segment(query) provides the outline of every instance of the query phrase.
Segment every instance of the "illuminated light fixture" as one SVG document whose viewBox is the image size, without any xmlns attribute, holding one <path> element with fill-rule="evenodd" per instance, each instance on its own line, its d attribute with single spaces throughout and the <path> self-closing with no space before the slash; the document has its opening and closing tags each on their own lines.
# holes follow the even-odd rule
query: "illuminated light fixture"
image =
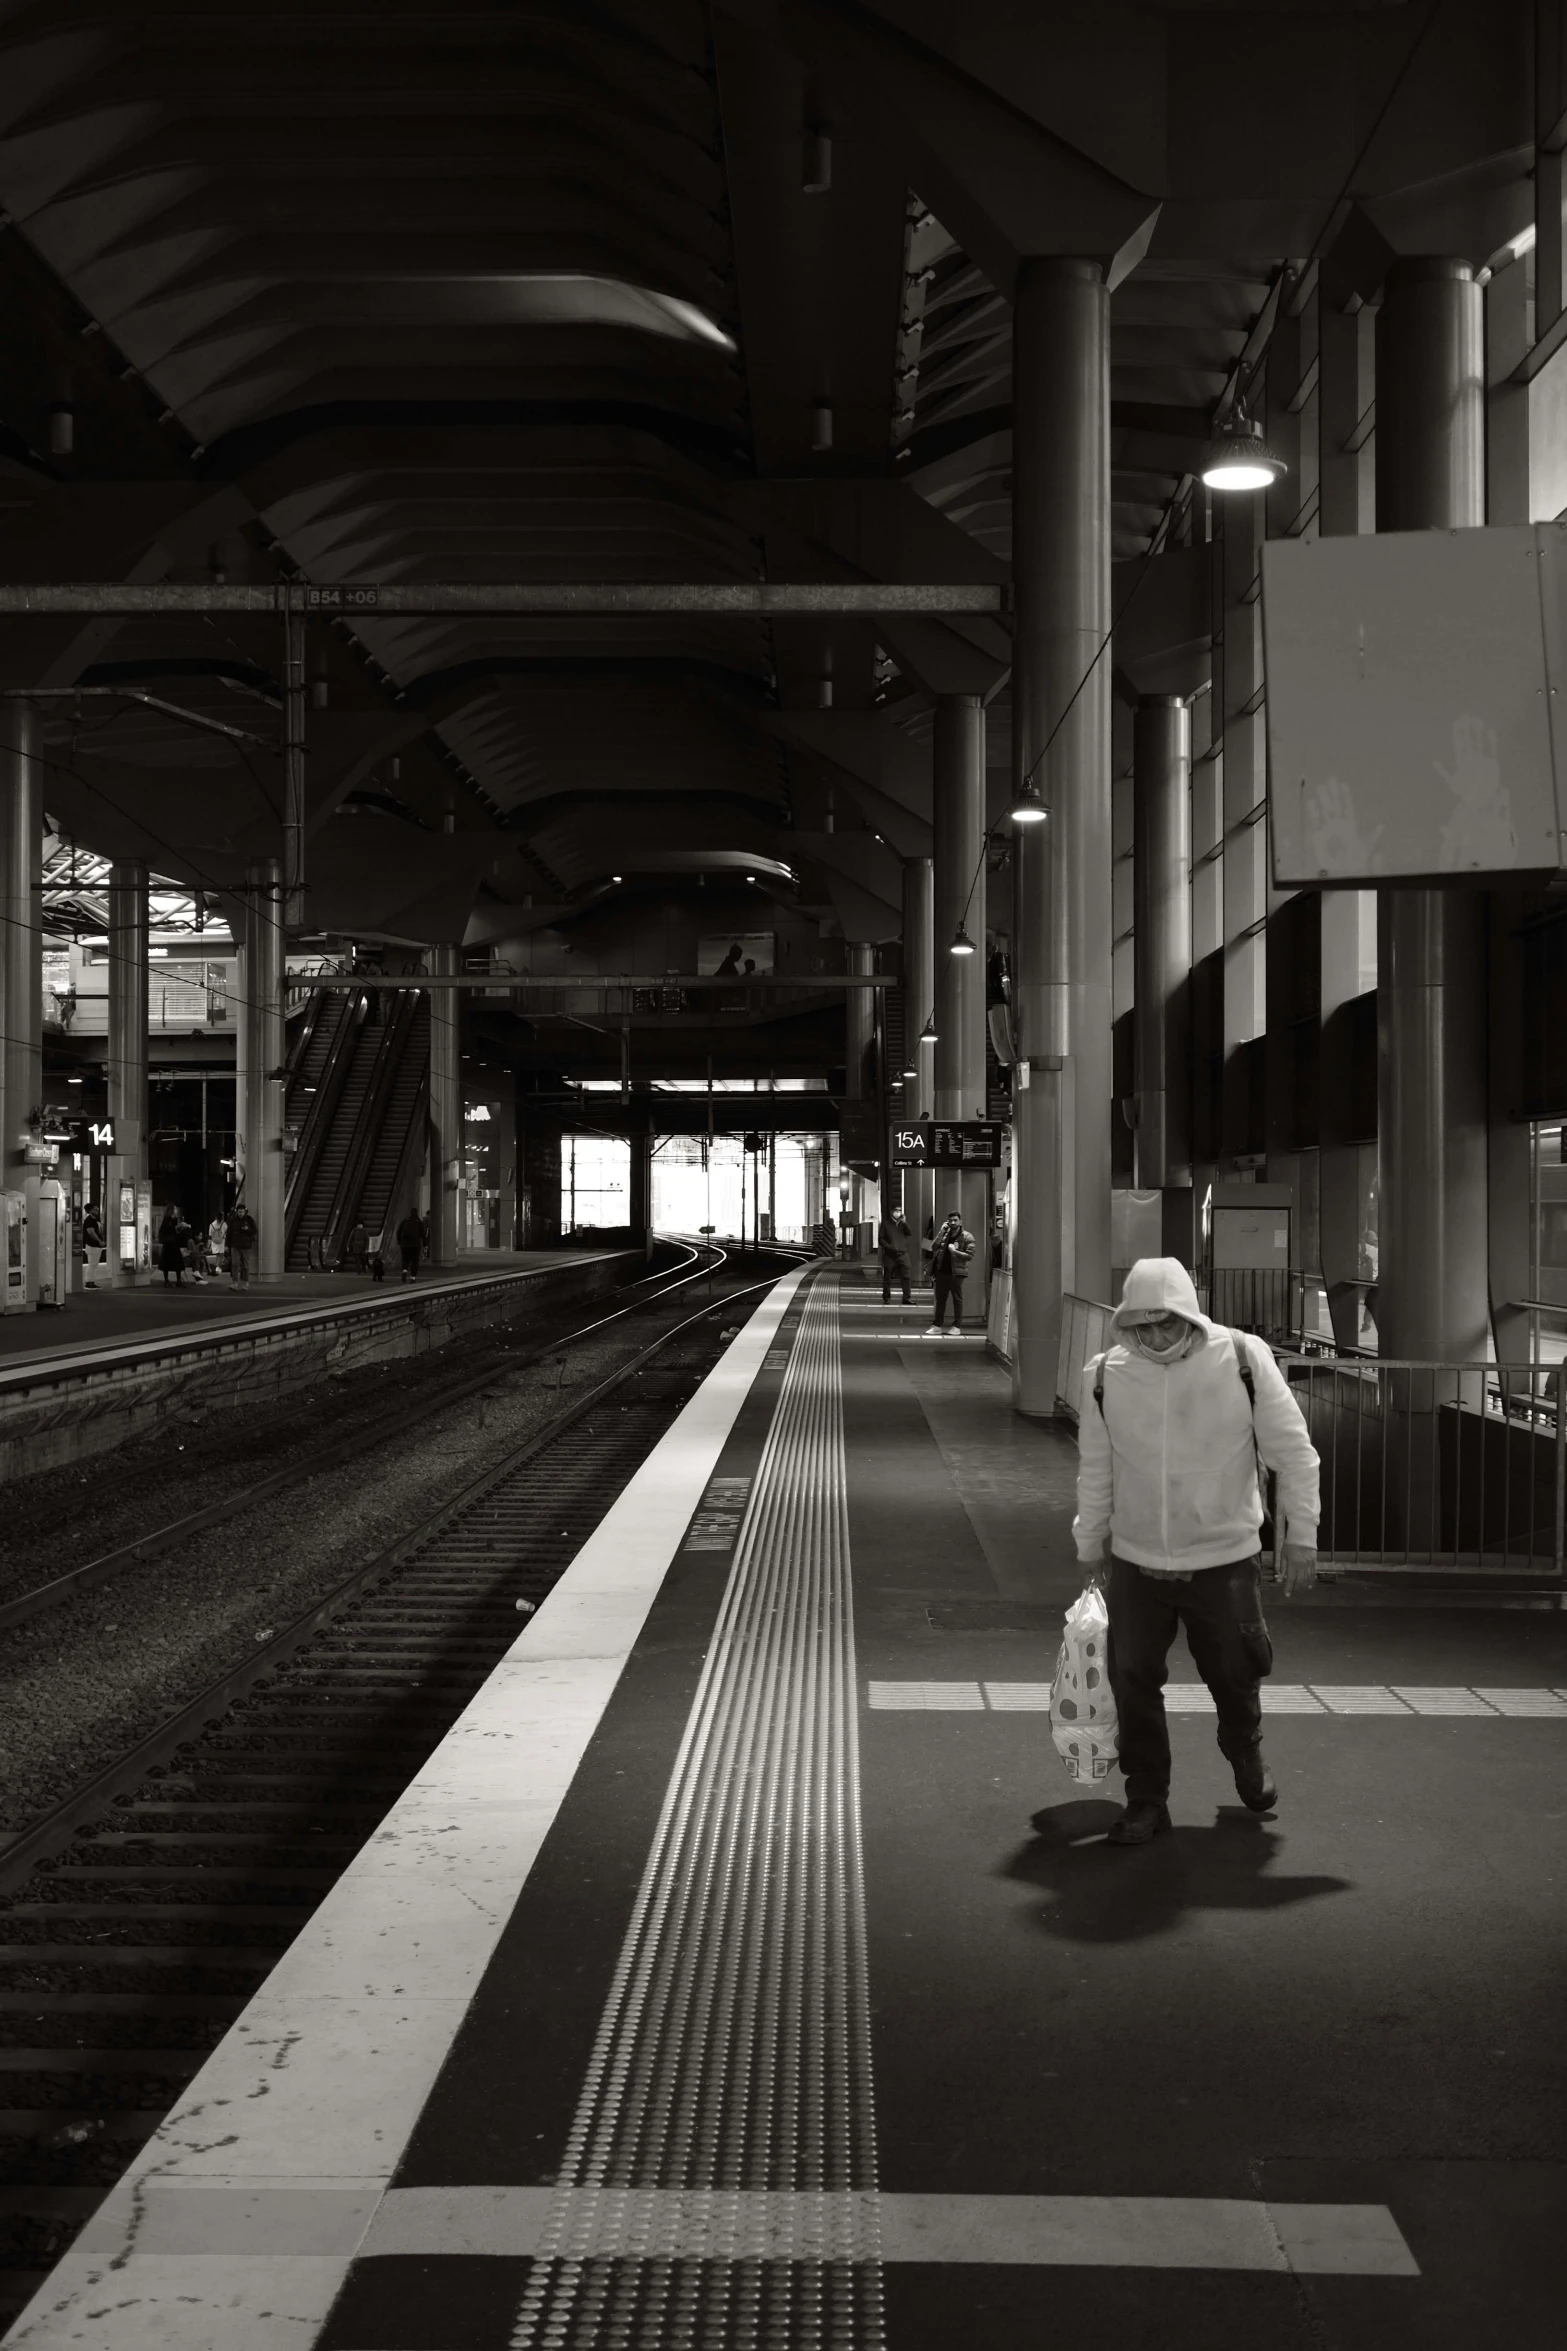
<svg viewBox="0 0 1567 2351">
<path fill-rule="evenodd" d="M 1032 824 L 1045 822 L 1048 814 L 1035 780 L 1031 776 L 1025 779 L 1014 796 L 1010 812 L 1011 821 L 1015 824 Z"/>
<path fill-rule="evenodd" d="M 916 1080 L 919 1074 L 917 1066 L 912 1059 L 906 1065 L 901 1073 L 904 1080 Z"/>
<path fill-rule="evenodd" d="M 623 881 L 623 876 L 617 873 L 610 877 L 612 884 L 621 884 Z"/>
<path fill-rule="evenodd" d="M 975 952 L 974 943 L 968 935 L 964 924 L 960 922 L 949 951 L 953 956 L 972 956 Z"/>
<path fill-rule="evenodd" d="M 1208 487 L 1224 492 L 1244 492 L 1269 489 L 1289 472 L 1288 465 L 1264 439 L 1261 429 L 1237 405 L 1227 425 L 1218 431 L 1203 453 L 1200 471 L 1201 479 Z"/>
<path fill-rule="evenodd" d="M 933 1015 L 927 1019 L 919 1041 L 921 1045 L 934 1045 L 937 1041 L 937 1033 Z"/>
<path fill-rule="evenodd" d="M 754 885 L 757 878 L 755 874 L 751 873 L 744 876 L 746 883 Z"/>
</svg>

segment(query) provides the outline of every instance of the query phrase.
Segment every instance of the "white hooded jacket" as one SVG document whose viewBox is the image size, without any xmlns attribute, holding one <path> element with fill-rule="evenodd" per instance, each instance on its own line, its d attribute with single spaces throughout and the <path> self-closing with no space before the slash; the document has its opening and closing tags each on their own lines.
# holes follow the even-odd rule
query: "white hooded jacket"
<svg viewBox="0 0 1567 2351">
<path fill-rule="evenodd" d="M 1113 1327 L 1128 1308 L 1177 1312 L 1194 1327 L 1193 1345 L 1169 1364 L 1154 1363 L 1133 1343 L 1117 1342 L 1085 1368 L 1079 1411 L 1078 1511 L 1073 1528 L 1081 1561 L 1100 1559 L 1108 1536 L 1113 1553 L 1151 1571 L 1182 1574 L 1243 1559 L 1257 1551 L 1263 1514 L 1253 1444 L 1279 1479 L 1279 1500 L 1291 1546 L 1315 1549 L 1320 1512 L 1319 1461 L 1300 1411 L 1267 1346 L 1212 1322 L 1200 1312 L 1190 1275 L 1176 1259 L 1144 1259 L 1131 1269 Z M 1243 1348 L 1255 1389 L 1255 1416 L 1241 1374 L 1236 1349 Z M 1103 1364 L 1103 1412 L 1093 1393 Z"/>
</svg>

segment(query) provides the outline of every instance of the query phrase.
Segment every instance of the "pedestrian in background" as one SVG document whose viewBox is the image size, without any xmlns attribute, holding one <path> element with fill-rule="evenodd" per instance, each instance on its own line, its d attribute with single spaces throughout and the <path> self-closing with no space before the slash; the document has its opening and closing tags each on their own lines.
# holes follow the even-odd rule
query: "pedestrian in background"
<svg viewBox="0 0 1567 2351">
<path fill-rule="evenodd" d="M 939 1335 L 942 1330 L 944 1313 L 949 1300 L 952 1308 L 952 1321 L 948 1335 L 959 1335 L 963 1311 L 963 1282 L 974 1258 L 975 1244 L 973 1236 L 964 1228 L 960 1214 L 953 1212 L 947 1216 L 937 1233 L 932 1247 L 931 1266 L 934 1294 L 934 1318 L 927 1335 Z"/>
<path fill-rule="evenodd" d="M 168 1287 L 170 1274 L 174 1274 L 176 1286 L 183 1286 L 184 1249 L 180 1235 L 180 1221 L 174 1208 L 171 1204 L 165 1210 L 158 1230 L 158 1263 L 163 1273 L 164 1283 Z"/>
<path fill-rule="evenodd" d="M 1118 1340 L 1085 1368 L 1079 1411 L 1076 1540 L 1080 1561 L 1095 1567 L 1111 1545 L 1106 1660 L 1119 1720 L 1119 1760 L 1128 1799 L 1109 1841 L 1139 1845 L 1169 1826 L 1170 1747 L 1163 1695 L 1167 1658 L 1178 1626 L 1184 1626 L 1194 1662 L 1216 1705 L 1219 1748 L 1231 1765 L 1237 1791 L 1250 1810 L 1268 1811 L 1278 1799 L 1261 1747 L 1260 1684 L 1273 1665 L 1261 1594 L 1262 1466 L 1276 1470 L 1283 1523 L 1282 1591 L 1288 1596 L 1315 1583 L 1320 1465 L 1302 1414 L 1268 1347 L 1203 1316 L 1190 1275 L 1177 1259 L 1157 1258 L 1134 1263 L 1111 1321 Z"/>
<path fill-rule="evenodd" d="M 259 1239 L 257 1221 L 241 1199 L 236 1202 L 227 1219 L 226 1230 L 230 1270 L 231 1288 L 243 1290 L 248 1288 L 251 1262 Z"/>
<path fill-rule="evenodd" d="M 362 1219 L 355 1222 L 348 1235 L 345 1245 L 345 1261 L 350 1269 L 362 1273 L 366 1272 L 369 1246 L 367 1229 Z"/>
<path fill-rule="evenodd" d="M 902 1302 L 907 1305 L 911 1302 L 910 1250 L 912 1237 L 909 1225 L 901 1209 L 896 1209 L 881 1219 L 879 1240 L 882 1274 L 882 1303 L 891 1303 L 891 1282 L 896 1277 L 901 1284 Z"/>
<path fill-rule="evenodd" d="M 424 1245 L 424 1228 L 416 1212 L 411 1209 L 397 1227 L 396 1236 L 402 1259 L 402 1280 L 412 1280 L 417 1276 Z"/>
</svg>

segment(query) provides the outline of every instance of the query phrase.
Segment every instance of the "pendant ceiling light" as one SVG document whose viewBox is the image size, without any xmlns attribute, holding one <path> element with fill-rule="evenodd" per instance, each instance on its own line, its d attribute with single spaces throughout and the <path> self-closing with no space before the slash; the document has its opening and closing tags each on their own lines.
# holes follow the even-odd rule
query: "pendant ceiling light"
<svg viewBox="0 0 1567 2351">
<path fill-rule="evenodd" d="M 1037 783 L 1031 776 L 1026 778 L 1014 796 L 1010 811 L 1011 821 L 1015 824 L 1033 824 L 1045 821 L 1048 813 L 1040 794 Z"/>
<path fill-rule="evenodd" d="M 961 921 L 948 951 L 955 956 L 969 956 L 975 953 L 974 943 L 967 933 L 964 925 Z"/>
<path fill-rule="evenodd" d="M 1200 471 L 1202 480 L 1208 487 L 1224 492 L 1243 492 L 1269 489 L 1289 472 L 1288 465 L 1264 438 L 1261 429 L 1238 406 L 1204 451 Z"/>
<path fill-rule="evenodd" d="M 933 1045 L 937 1040 L 937 1034 L 933 1014 L 928 1019 L 921 1034 L 920 1041 L 921 1045 Z"/>
</svg>

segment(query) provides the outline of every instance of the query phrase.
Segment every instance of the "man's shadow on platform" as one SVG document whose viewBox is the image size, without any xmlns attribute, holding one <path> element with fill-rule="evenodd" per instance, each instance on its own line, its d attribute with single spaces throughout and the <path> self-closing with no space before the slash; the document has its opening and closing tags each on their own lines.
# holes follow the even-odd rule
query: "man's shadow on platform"
<svg viewBox="0 0 1567 2351">
<path fill-rule="evenodd" d="M 1173 1929 L 1187 1913 L 1204 1910 L 1274 1910 L 1348 1889 L 1353 1881 L 1333 1876 L 1272 1877 L 1264 1874 L 1283 1843 L 1277 1831 L 1239 1805 L 1222 1807 L 1213 1827 L 1174 1827 L 1138 1849 L 1108 1846 L 1105 1835 L 1122 1808 L 1104 1799 L 1079 1798 L 1043 1808 L 1033 1816 L 1034 1837 L 1003 1866 L 1002 1874 L 1045 1895 L 1037 1922 L 1048 1934 L 1081 1944 L 1142 1940 Z"/>
</svg>

